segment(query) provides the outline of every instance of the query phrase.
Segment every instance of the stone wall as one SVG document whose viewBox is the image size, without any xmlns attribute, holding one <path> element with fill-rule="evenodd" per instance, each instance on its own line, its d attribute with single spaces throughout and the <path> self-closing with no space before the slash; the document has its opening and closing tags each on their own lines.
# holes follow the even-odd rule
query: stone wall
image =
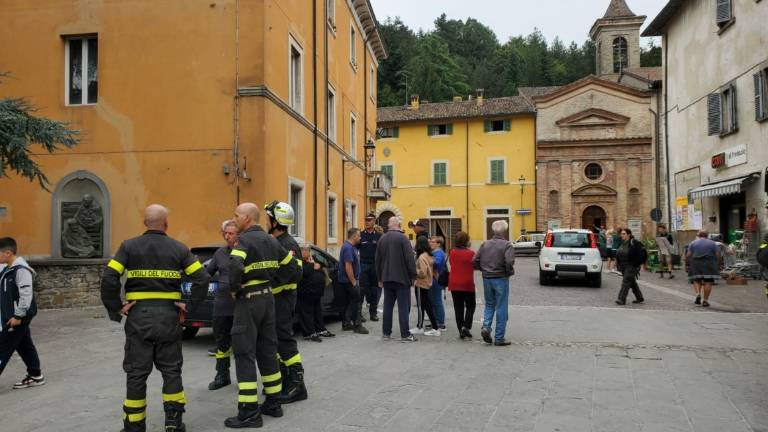
<svg viewBox="0 0 768 432">
<path fill-rule="evenodd" d="M 34 290 L 38 307 L 42 309 L 59 308 L 74 308 L 100 305 L 100 283 L 101 275 L 105 268 L 108 260 L 104 259 L 81 259 L 77 260 L 59 259 L 41 259 L 39 260 L 31 260 L 30 264 L 37 273 L 34 283 Z"/>
</svg>

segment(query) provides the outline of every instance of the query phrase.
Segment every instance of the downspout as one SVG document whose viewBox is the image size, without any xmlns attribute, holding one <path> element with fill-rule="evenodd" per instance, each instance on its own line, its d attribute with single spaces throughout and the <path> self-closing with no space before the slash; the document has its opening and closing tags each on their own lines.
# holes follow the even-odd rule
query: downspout
<svg viewBox="0 0 768 432">
<path fill-rule="evenodd" d="M 317 8 L 317 2 L 312 0 L 313 34 L 312 38 L 313 42 L 313 54 L 312 58 L 313 72 L 313 124 L 314 128 L 313 133 L 313 210 L 314 214 L 313 219 L 313 243 L 317 245 L 318 235 L 318 217 L 317 213 L 318 203 L 318 169 L 317 165 L 318 149 L 318 129 L 317 125 L 318 119 L 317 70 Z"/>
<path fill-rule="evenodd" d="M 235 85 L 233 115 L 234 142 L 233 145 L 233 167 L 232 171 L 234 176 L 236 199 L 236 205 L 240 205 L 240 180 L 239 157 L 239 126 L 240 109 L 239 86 L 239 9 L 240 1 L 236 0 L 235 5 Z"/>
<path fill-rule="evenodd" d="M 534 230 L 538 230 L 539 226 L 538 225 L 539 212 L 538 203 L 538 162 L 537 158 L 538 152 L 537 142 L 538 130 L 537 132 L 538 124 L 538 117 L 536 112 L 534 112 L 534 193 L 534 207 L 535 213 L 534 226 Z"/>
<path fill-rule="evenodd" d="M 470 198 L 470 191 L 469 162 L 470 158 L 469 149 L 469 119 L 466 120 L 465 143 L 465 148 L 466 162 L 465 166 L 466 172 L 465 193 L 466 219 L 467 222 L 466 231 L 468 234 L 470 231 L 470 210 L 469 206 Z"/>
<path fill-rule="evenodd" d="M 364 84 L 363 93 L 364 119 L 364 135 L 363 139 L 364 147 L 367 143 L 368 130 L 367 126 L 368 100 L 369 95 L 367 94 L 368 90 L 368 81 L 367 56 L 368 51 L 367 46 L 367 38 L 363 40 L 363 50 L 364 54 L 363 69 Z M 364 177 L 363 181 L 364 193 L 364 215 L 368 215 L 368 189 L 367 191 L 368 183 L 368 167 L 367 156 L 365 153 L 365 146 L 364 149 Z"/>
<path fill-rule="evenodd" d="M 654 165 L 656 181 L 655 183 L 656 195 L 656 208 L 660 208 L 661 202 L 660 193 L 661 195 L 660 175 L 661 169 L 660 164 L 660 156 L 661 152 L 660 141 L 660 133 L 659 112 L 660 98 L 657 96 L 657 112 L 650 108 L 648 110 L 654 117 L 655 148 L 654 150 L 655 156 L 655 161 Z"/>
<path fill-rule="evenodd" d="M 329 81 L 328 50 L 328 8 L 325 6 L 324 17 L 324 65 L 325 89 L 324 87 L 325 101 L 325 180 L 325 191 L 324 195 L 326 206 L 327 206 L 328 190 L 331 184 L 330 179 L 329 142 L 329 117 L 328 109 L 329 97 L 328 93 Z"/>
<path fill-rule="evenodd" d="M 662 84 L 664 92 L 664 135 L 665 159 L 666 167 L 667 187 L 666 194 L 668 223 L 671 225 L 671 199 L 670 195 L 671 191 L 671 176 L 669 162 L 669 137 L 668 116 L 669 112 L 668 97 L 668 50 L 668 37 L 666 32 L 663 37 L 667 46 L 664 47 L 664 81 Z"/>
</svg>

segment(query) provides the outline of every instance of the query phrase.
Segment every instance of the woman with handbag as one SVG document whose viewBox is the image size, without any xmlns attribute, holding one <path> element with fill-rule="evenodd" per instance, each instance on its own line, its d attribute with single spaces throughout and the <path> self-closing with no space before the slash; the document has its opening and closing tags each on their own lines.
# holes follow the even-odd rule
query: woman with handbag
<svg viewBox="0 0 768 432">
<path fill-rule="evenodd" d="M 469 248 L 470 238 L 466 232 L 458 232 L 455 237 L 455 247 L 450 250 L 448 260 L 450 271 L 448 275 L 448 288 L 452 296 L 457 326 L 461 340 L 472 339 L 471 329 L 476 305 L 476 295 L 475 290 L 473 260 L 475 253 Z"/>
</svg>

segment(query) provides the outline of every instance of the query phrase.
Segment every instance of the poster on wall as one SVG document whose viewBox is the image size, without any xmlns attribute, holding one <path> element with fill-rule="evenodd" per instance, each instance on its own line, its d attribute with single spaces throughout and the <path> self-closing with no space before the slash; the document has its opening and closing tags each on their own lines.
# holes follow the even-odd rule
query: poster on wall
<svg viewBox="0 0 768 432">
<path fill-rule="evenodd" d="M 695 200 L 693 204 L 689 206 L 689 214 L 690 218 L 689 223 L 689 230 L 701 230 L 703 227 L 703 221 L 702 200 Z"/>
<path fill-rule="evenodd" d="M 561 225 L 561 222 L 562 221 L 553 219 L 548 221 L 547 226 L 548 230 L 553 230 L 560 229 Z"/>
<path fill-rule="evenodd" d="M 632 233 L 635 238 L 640 239 L 642 238 L 642 221 L 638 219 L 631 219 L 629 220 L 628 221 L 628 226 Z"/>
<path fill-rule="evenodd" d="M 676 199 L 675 224 L 675 230 L 688 230 L 688 209 L 689 205 L 687 196 L 677 196 Z"/>
</svg>

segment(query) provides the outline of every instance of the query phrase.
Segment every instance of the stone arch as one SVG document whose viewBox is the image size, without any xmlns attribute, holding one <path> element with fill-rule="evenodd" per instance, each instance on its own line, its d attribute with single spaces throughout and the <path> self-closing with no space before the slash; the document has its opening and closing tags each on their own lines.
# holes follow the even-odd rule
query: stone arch
<svg viewBox="0 0 768 432">
<path fill-rule="evenodd" d="M 95 203 L 100 207 L 102 219 L 100 236 L 96 236 L 93 230 L 89 231 L 95 250 L 92 256 L 86 258 L 103 258 L 111 255 L 111 198 L 106 184 L 96 175 L 84 170 L 78 170 L 62 178 L 58 183 L 52 195 L 51 253 L 52 258 L 63 258 L 62 249 L 62 232 L 64 227 L 63 218 L 73 211 L 74 203 L 81 202 L 85 195 L 90 195 Z"/>
<path fill-rule="evenodd" d="M 404 224 L 405 222 L 402 213 L 398 207 L 389 202 L 385 202 L 378 205 L 375 212 L 377 220 L 380 226 L 386 231 L 387 229 L 387 223 L 383 222 L 383 218 L 387 218 L 393 215 L 399 217 Z"/>
</svg>

